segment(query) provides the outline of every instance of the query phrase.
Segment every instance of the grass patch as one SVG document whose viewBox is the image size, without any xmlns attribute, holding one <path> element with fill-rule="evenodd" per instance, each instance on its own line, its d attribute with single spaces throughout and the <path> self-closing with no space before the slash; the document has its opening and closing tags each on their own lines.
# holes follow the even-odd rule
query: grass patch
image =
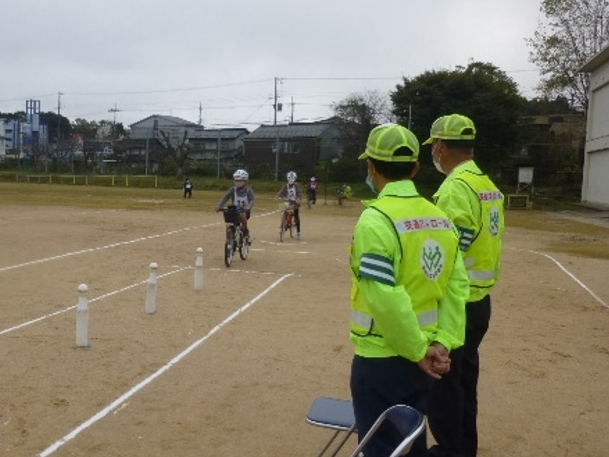
<svg viewBox="0 0 609 457">
<path fill-rule="evenodd" d="M 590 211 L 584 210 L 580 212 L 581 218 L 577 220 L 568 218 L 557 212 L 534 210 L 506 210 L 506 217 L 507 227 L 515 227 L 547 234 L 546 243 L 544 250 L 597 259 L 609 259 L 609 225 L 603 226 L 593 223 L 590 219 L 586 221 L 586 216 Z"/>
<path fill-rule="evenodd" d="M 166 188 L 144 188 L 117 186 L 112 187 L 100 186 L 42 184 L 34 183 L 12 183 L 0 182 L 0 205 L 50 206 L 75 207 L 98 209 L 147 210 L 190 211 L 213 211 L 221 198 L 232 185 L 232 180 L 226 180 L 220 191 L 213 186 L 195 186 L 192 199 L 184 199 L 181 185 L 178 189 Z M 313 210 L 317 213 L 350 216 L 357 216 L 363 208 L 358 199 L 351 199 L 343 208 L 337 205 L 333 193 L 324 198 L 324 193 L 318 191 L 317 203 Z M 251 184 L 256 196 L 255 211 L 271 211 L 279 208 L 279 204 L 274 197 L 283 183 L 253 181 Z M 302 211 L 307 211 L 305 203 Z"/>
</svg>

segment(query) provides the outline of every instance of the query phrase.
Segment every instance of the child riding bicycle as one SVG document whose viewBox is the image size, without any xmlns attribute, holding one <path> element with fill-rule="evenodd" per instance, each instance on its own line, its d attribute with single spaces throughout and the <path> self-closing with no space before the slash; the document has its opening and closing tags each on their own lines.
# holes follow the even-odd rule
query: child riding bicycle
<svg viewBox="0 0 609 457">
<path fill-rule="evenodd" d="M 254 205 L 254 192 L 246 183 L 249 177 L 248 173 L 244 169 L 239 169 L 234 172 L 233 177 L 235 185 L 229 189 L 225 195 L 220 200 L 215 210 L 218 211 L 231 199 L 232 204 L 243 210 L 239 215 L 239 220 L 243 228 L 245 238 L 249 240 L 250 236 L 248 226 L 248 219 L 250 218 L 251 210 Z"/>
<path fill-rule="evenodd" d="M 307 198 L 309 203 L 314 205 L 316 202 L 316 195 L 318 188 L 319 184 L 315 177 L 311 177 L 309 182 L 307 186 Z"/>
<path fill-rule="evenodd" d="M 297 233 L 297 238 L 300 239 L 300 225 L 299 210 L 301 198 L 301 195 L 298 184 L 296 183 L 297 175 L 294 171 L 289 171 L 286 176 L 287 182 L 277 194 L 276 198 L 289 202 L 293 209 L 294 213 L 294 217 Z"/>
</svg>

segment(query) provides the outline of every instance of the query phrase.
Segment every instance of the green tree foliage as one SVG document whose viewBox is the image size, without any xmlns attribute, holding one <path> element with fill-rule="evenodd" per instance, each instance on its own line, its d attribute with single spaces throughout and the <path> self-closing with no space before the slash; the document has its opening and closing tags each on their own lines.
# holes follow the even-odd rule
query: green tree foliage
<svg viewBox="0 0 609 457">
<path fill-rule="evenodd" d="M 341 136 L 343 158 L 350 159 L 359 156 L 363 151 L 366 143 L 367 137 L 371 129 L 380 124 L 389 121 L 392 116 L 389 107 L 389 100 L 378 92 L 374 91 L 370 91 L 365 93 L 351 94 L 345 99 L 332 105 L 335 116 L 339 119 L 339 128 Z"/>
<path fill-rule="evenodd" d="M 72 126 L 68 118 L 57 114 L 53 112 L 41 112 L 40 117 L 41 122 L 47 125 L 49 134 L 48 137 L 50 143 L 57 143 L 58 125 L 59 127 L 60 140 L 62 144 L 68 141 L 72 134 Z"/>
<path fill-rule="evenodd" d="M 569 101 L 571 106 L 586 111 L 588 105 L 589 75 L 578 72 L 580 68 L 609 42 L 609 0 L 542 0 L 540 9 L 548 21 L 539 25 L 533 37 L 526 42 L 533 50 L 530 55 L 530 60 L 540 68 L 542 79 L 539 88 L 546 97 L 563 96 Z"/>
<path fill-rule="evenodd" d="M 532 115 L 565 114 L 575 114 L 576 110 L 572 109 L 568 100 L 561 96 L 559 96 L 554 99 L 549 99 L 545 97 L 539 97 L 528 100 L 524 102 L 521 114 L 529 116 Z"/>
<path fill-rule="evenodd" d="M 340 134 L 342 155 L 338 162 L 332 163 L 326 171 L 334 179 L 338 174 L 338 181 L 346 181 L 355 182 L 361 179 L 365 174 L 365 164 L 356 160 L 359 155 L 364 151 L 369 132 L 376 126 L 382 123 L 388 122 L 393 118 L 390 108 L 389 99 L 375 90 L 362 93 L 354 93 L 341 101 L 332 105 L 335 116 L 339 121 L 338 126 Z"/>
<path fill-rule="evenodd" d="M 100 126 L 96 121 L 88 121 L 81 118 L 77 118 L 72 124 L 72 129 L 74 134 L 79 134 L 83 135 L 85 139 L 93 139 L 97 137 L 97 133 Z"/>
<path fill-rule="evenodd" d="M 422 143 L 428 138 L 431 124 L 440 116 L 453 113 L 459 113 L 470 117 L 476 125 L 477 129 L 476 151 L 481 152 L 477 159 L 487 170 L 498 170 L 505 162 L 509 153 L 513 152 L 518 141 L 517 126 L 520 109 L 524 100 L 518 92 L 517 84 L 502 71 L 490 63 L 472 62 L 465 68 L 460 67 L 455 70 L 428 71 L 412 79 L 404 78 L 403 83 L 396 86 L 396 90 L 390 94 L 394 107 L 393 111 L 401 124 L 410 127 Z M 420 161 L 427 164 L 431 163 L 429 151 L 422 150 Z"/>
</svg>

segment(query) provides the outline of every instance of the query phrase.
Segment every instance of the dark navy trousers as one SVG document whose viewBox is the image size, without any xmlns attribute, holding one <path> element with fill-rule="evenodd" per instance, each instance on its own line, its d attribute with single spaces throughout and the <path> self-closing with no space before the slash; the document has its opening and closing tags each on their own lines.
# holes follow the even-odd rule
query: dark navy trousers
<svg viewBox="0 0 609 457">
<path fill-rule="evenodd" d="M 451 370 L 439 381 L 434 381 L 428 401 L 428 425 L 438 445 L 431 448 L 429 452 L 429 457 L 476 457 L 478 445 L 477 422 L 478 403 L 477 398 L 477 389 L 479 373 L 479 347 L 488 329 L 491 315 L 491 299 L 488 294 L 481 301 L 466 303 L 466 330 L 464 346 L 451 352 Z"/>
<path fill-rule="evenodd" d="M 380 358 L 367 358 L 356 356 L 352 360 L 351 375 L 351 391 L 356 422 L 360 441 L 383 411 L 396 404 L 405 404 L 415 408 L 426 415 L 426 401 L 433 379 L 427 375 L 414 363 L 402 357 Z M 401 441 L 392 426 L 380 428 L 375 434 L 375 438 L 363 450 L 366 457 L 387 457 Z M 425 457 L 427 452 L 426 434 L 422 433 L 413 445 L 412 449 L 407 455 L 413 457 Z"/>
</svg>

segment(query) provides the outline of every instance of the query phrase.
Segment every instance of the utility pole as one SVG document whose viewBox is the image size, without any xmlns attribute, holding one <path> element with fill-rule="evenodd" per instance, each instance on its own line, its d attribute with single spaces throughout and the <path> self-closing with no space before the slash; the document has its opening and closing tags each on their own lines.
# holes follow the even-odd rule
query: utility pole
<svg viewBox="0 0 609 457">
<path fill-rule="evenodd" d="M 275 145 L 275 181 L 278 181 L 279 171 L 279 129 L 277 126 L 277 114 L 278 110 L 281 111 L 282 106 L 278 103 L 277 84 L 280 79 L 281 78 L 275 77 L 274 80 L 274 124 L 276 132 Z"/>
<path fill-rule="evenodd" d="M 113 152 L 114 152 L 115 138 L 116 117 L 116 113 L 122 111 L 118 109 L 117 108 L 116 102 L 113 109 L 112 108 L 107 111 L 113 113 L 112 134 L 111 139 Z"/>
<path fill-rule="evenodd" d="M 198 124 L 201 125 L 202 125 L 202 105 L 200 101 L 199 106 L 199 115 Z"/>
<path fill-rule="evenodd" d="M 58 113 L 57 122 L 57 138 L 56 151 L 58 158 L 57 156 L 58 159 L 61 154 L 60 153 L 60 131 L 61 117 L 60 113 L 61 107 L 61 97 L 63 94 L 62 92 L 58 92 L 58 104 L 57 115 Z"/>
</svg>

